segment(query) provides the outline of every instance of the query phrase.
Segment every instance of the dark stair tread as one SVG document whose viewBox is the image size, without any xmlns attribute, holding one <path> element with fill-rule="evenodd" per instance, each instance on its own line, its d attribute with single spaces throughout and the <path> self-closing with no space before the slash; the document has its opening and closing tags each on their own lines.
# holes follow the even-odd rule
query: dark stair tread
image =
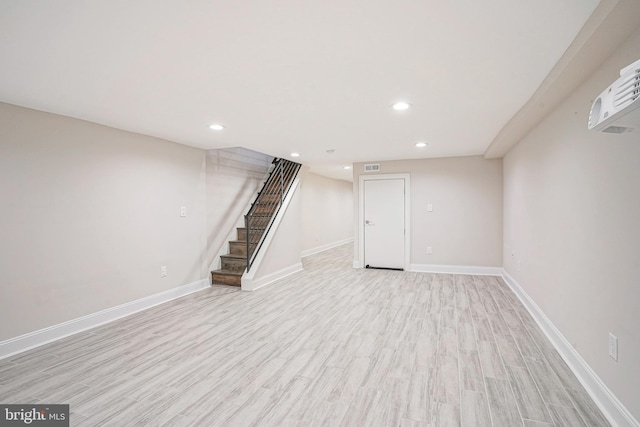
<svg viewBox="0 0 640 427">
<path fill-rule="evenodd" d="M 215 270 L 210 273 L 215 274 L 224 275 L 237 276 L 242 276 L 244 272 L 244 271 L 224 270 L 220 269 L 222 270 Z"/>
<path fill-rule="evenodd" d="M 251 236 L 254 237 L 257 235 L 260 235 L 264 233 L 265 228 L 262 228 L 258 229 L 252 228 L 251 232 L 250 233 Z M 242 241 L 245 239 L 238 239 L 236 240 Z M 244 234 L 248 233 L 245 231 L 243 231 Z"/>
<path fill-rule="evenodd" d="M 228 254 L 224 255 L 221 255 L 222 258 L 226 258 L 237 259 L 246 260 L 246 255 Z"/>
</svg>

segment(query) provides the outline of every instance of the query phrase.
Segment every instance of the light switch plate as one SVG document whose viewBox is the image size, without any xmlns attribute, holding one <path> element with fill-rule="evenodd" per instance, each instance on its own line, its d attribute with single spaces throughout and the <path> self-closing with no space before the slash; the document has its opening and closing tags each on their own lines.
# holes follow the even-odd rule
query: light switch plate
<svg viewBox="0 0 640 427">
<path fill-rule="evenodd" d="M 612 334 L 610 332 L 609 335 L 609 356 L 616 361 L 618 361 L 618 338 Z"/>
</svg>

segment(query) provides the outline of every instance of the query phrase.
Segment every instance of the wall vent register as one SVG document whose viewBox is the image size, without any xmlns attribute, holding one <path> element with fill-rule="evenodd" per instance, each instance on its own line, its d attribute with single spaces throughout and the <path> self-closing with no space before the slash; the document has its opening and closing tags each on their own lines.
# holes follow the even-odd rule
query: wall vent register
<svg viewBox="0 0 640 427">
<path fill-rule="evenodd" d="M 620 70 L 620 77 L 601 93 L 593 103 L 590 112 L 588 126 L 590 130 L 608 133 L 625 133 L 640 129 L 640 60 Z"/>
</svg>

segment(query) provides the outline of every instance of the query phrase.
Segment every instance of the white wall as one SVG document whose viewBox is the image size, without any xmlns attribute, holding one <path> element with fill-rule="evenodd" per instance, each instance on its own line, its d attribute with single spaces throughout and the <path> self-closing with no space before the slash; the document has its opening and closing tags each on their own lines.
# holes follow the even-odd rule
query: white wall
<svg viewBox="0 0 640 427">
<path fill-rule="evenodd" d="M 637 30 L 602 66 L 557 109 L 524 138 L 504 159 L 504 265 L 507 271 L 533 299 L 597 374 L 636 418 L 640 419 L 640 285 L 638 270 L 640 255 L 640 130 L 620 136 L 587 131 L 588 114 L 592 102 L 599 93 L 618 77 L 621 68 L 640 58 L 640 30 Z M 609 331 L 619 338 L 619 361 L 608 358 L 607 347 Z"/>
<path fill-rule="evenodd" d="M 0 103 L 0 193 L 2 201 L 2 220 L 0 224 L 0 341 L 206 278 L 204 258 L 205 248 L 205 152 L 166 141 L 114 129 L 83 121 Z M 180 206 L 187 206 L 187 218 L 180 218 Z M 161 265 L 167 266 L 168 276 L 160 279 Z"/>
<path fill-rule="evenodd" d="M 353 237 L 353 187 L 351 182 L 324 177 L 313 173 L 307 173 L 301 187 L 301 245 L 303 253 L 311 253 L 339 242 L 343 242 Z"/>
<path fill-rule="evenodd" d="M 219 261 L 217 254 L 226 252 L 230 231 L 236 237 L 234 228 L 268 169 L 272 157 L 238 148 L 206 152 L 167 141 L 115 129 L 75 119 L 0 103 L 0 197 L 2 201 L 2 220 L 0 224 L 0 341 L 9 339 L 192 283 L 209 279 L 209 272 Z M 160 266 L 167 266 L 167 278 L 160 278 Z M 180 206 L 187 207 L 187 217 L 180 217 Z"/>
<path fill-rule="evenodd" d="M 496 267 L 502 266 L 502 160 L 486 160 L 479 156 L 462 157 L 376 162 L 381 164 L 381 174 L 409 173 L 411 185 L 410 191 L 411 205 L 411 265 L 430 265 Z M 363 172 L 364 163 L 354 163 L 354 209 L 356 216 L 354 227 L 354 259 L 359 264 L 358 254 L 360 226 L 358 222 L 359 176 L 372 174 Z M 433 247 L 433 255 L 427 255 L 426 246 Z M 430 202 L 433 206 L 433 212 L 427 212 L 427 206 Z"/>
</svg>

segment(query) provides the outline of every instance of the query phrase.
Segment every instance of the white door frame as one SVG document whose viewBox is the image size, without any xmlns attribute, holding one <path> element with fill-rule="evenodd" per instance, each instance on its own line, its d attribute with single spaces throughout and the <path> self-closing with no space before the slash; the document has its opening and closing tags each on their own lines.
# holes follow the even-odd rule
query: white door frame
<svg viewBox="0 0 640 427">
<path fill-rule="evenodd" d="M 364 268 L 364 208 L 364 182 L 370 180 L 384 180 L 403 179 L 405 182 L 405 194 L 404 201 L 405 205 L 404 209 L 405 215 L 404 256 L 404 271 L 410 271 L 410 207 L 410 174 L 387 174 L 365 175 L 360 175 L 359 180 L 359 210 L 358 214 L 359 246 L 359 255 L 358 268 Z"/>
</svg>

